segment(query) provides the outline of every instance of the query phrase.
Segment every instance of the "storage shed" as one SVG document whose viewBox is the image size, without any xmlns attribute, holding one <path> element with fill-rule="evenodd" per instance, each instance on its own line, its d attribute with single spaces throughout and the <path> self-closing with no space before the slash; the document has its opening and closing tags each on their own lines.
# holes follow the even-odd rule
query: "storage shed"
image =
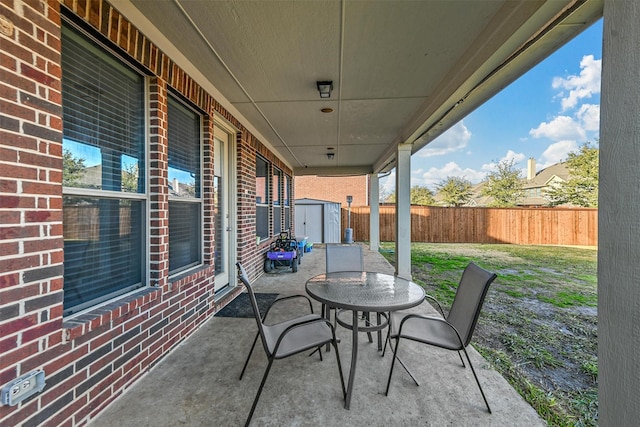
<svg viewBox="0 0 640 427">
<path fill-rule="evenodd" d="M 310 243 L 340 243 L 341 239 L 340 235 L 341 231 L 341 204 L 335 202 L 305 198 L 295 200 L 295 224 L 296 236 L 307 236 Z"/>
</svg>

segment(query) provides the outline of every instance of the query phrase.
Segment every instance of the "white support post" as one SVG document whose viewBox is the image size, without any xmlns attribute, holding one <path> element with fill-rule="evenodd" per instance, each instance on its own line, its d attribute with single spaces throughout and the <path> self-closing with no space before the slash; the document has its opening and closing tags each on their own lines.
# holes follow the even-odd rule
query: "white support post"
<svg viewBox="0 0 640 427">
<path fill-rule="evenodd" d="M 409 144 L 400 144 L 397 150 L 396 173 L 396 239 L 395 246 L 396 268 L 396 275 L 411 280 L 411 223 L 410 186 L 411 152 L 412 146 Z"/>
<path fill-rule="evenodd" d="M 370 175 L 370 228 L 369 233 L 370 239 L 370 250 L 377 252 L 380 247 L 379 216 L 379 179 L 377 173 L 375 173 Z"/>
<path fill-rule="evenodd" d="M 604 12 L 602 82 L 599 151 L 598 262 L 598 379 L 599 425 L 606 426 L 637 425 L 640 418 L 638 395 L 640 388 L 640 238 L 640 167 L 640 81 L 637 74 L 640 69 L 640 51 L 637 44 L 640 39 L 640 1 L 604 1 Z"/>
</svg>

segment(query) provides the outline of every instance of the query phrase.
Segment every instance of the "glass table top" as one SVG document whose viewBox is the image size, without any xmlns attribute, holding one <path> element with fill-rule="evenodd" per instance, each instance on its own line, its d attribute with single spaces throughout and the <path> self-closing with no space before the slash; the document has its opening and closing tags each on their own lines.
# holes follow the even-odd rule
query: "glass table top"
<svg viewBox="0 0 640 427">
<path fill-rule="evenodd" d="M 424 289 L 412 281 L 388 274 L 372 272 L 336 272 L 317 275 L 309 279 L 306 284 L 307 293 L 316 300 L 340 308 L 362 311 L 391 311 L 404 309 L 416 306 L 422 302 L 425 296 Z"/>
</svg>

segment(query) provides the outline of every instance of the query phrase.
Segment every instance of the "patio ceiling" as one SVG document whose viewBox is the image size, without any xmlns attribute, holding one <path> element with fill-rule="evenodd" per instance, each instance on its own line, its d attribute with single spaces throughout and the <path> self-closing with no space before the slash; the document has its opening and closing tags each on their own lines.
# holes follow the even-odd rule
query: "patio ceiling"
<svg viewBox="0 0 640 427">
<path fill-rule="evenodd" d="M 284 159 L 298 174 L 338 175 L 382 172 L 393 168 L 397 144 L 411 143 L 413 154 L 602 16 L 603 0 L 563 0 L 381 1 L 262 1 L 116 0 L 112 3 L 152 40 L 220 101 L 222 105 L 243 120 L 243 124 Z M 315 81 L 332 80 L 334 88 L 330 99 L 320 99 Z M 333 113 L 321 113 L 321 108 L 332 108 Z M 325 155 L 329 151 L 336 153 L 332 160 Z"/>
</svg>

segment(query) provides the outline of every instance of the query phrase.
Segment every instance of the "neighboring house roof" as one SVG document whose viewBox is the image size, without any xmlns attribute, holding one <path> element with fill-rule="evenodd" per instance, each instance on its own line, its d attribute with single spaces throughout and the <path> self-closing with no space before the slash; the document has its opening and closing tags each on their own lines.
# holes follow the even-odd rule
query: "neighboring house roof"
<svg viewBox="0 0 640 427">
<path fill-rule="evenodd" d="M 525 198 L 518 204 L 524 206 L 529 206 L 534 205 L 538 206 L 543 205 L 548 205 L 548 201 L 544 196 L 544 189 L 548 188 L 555 184 L 566 181 L 570 178 L 570 174 L 565 162 L 556 164 L 555 164 L 538 172 L 532 180 L 524 180 L 523 187 L 525 191 Z"/>
<path fill-rule="evenodd" d="M 552 165 L 534 174 L 530 171 L 529 175 L 534 175 L 531 179 L 524 178 L 522 179 L 525 196 L 518 204 L 518 206 L 546 206 L 550 203 L 544 196 L 544 190 L 555 183 L 566 182 L 570 177 L 570 173 L 565 162 Z M 472 194 L 470 202 L 465 206 L 489 206 L 494 198 L 482 195 L 482 191 L 487 183 L 482 182 L 471 187 Z M 437 202 L 441 203 L 442 198 L 436 194 L 435 198 Z M 535 161 L 528 166 L 535 169 Z"/>
<path fill-rule="evenodd" d="M 565 162 L 555 164 L 538 172 L 532 180 L 525 180 L 523 187 L 525 188 L 545 187 L 551 184 L 555 180 L 568 181 L 570 174 Z"/>
</svg>

